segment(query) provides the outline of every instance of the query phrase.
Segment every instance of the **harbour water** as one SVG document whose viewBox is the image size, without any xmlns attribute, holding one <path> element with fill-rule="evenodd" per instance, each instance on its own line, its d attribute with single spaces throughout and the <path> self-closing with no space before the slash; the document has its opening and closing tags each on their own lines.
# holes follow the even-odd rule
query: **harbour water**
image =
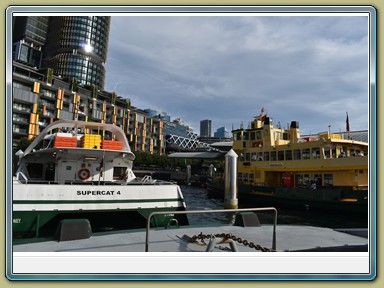
<svg viewBox="0 0 384 288">
<path fill-rule="evenodd" d="M 360 215 L 352 215 L 333 212 L 333 213 L 328 212 L 321 213 L 316 211 L 306 210 L 295 210 L 278 208 L 278 224 L 307 225 L 332 228 L 368 228 L 368 218 Z M 194 186 L 189 186 L 183 185 L 181 187 L 187 206 L 187 210 L 205 210 L 224 209 L 224 199 L 210 198 L 206 189 Z M 189 215 L 189 220 L 192 225 L 209 224 L 213 225 L 216 223 L 227 224 L 234 220 L 231 214 L 218 214 Z M 257 203 L 251 203 L 247 200 L 245 204 L 239 196 L 239 208 L 258 208 Z M 268 223 L 272 222 L 272 214 L 264 214 L 262 215 L 258 215 L 261 223 Z"/>
</svg>

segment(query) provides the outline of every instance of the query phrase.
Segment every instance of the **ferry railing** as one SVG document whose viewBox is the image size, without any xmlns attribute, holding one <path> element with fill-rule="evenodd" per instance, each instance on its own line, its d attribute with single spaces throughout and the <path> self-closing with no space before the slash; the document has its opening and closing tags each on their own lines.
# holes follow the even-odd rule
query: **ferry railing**
<svg viewBox="0 0 384 288">
<path fill-rule="evenodd" d="M 20 181 L 24 180 L 26 184 L 28 183 L 28 179 L 24 174 L 23 172 L 17 172 L 16 175 L 16 179 Z"/>
<path fill-rule="evenodd" d="M 146 233 L 145 252 L 149 252 L 149 237 L 151 218 L 156 215 L 167 215 L 188 214 L 199 214 L 220 213 L 224 213 L 247 212 L 255 212 L 270 211 L 274 213 L 273 233 L 272 238 L 272 250 L 276 252 L 276 236 L 277 216 L 277 212 L 276 208 L 270 207 L 266 207 L 262 208 L 253 208 L 233 209 L 211 210 L 204 210 L 182 211 L 164 211 L 152 212 L 148 217 L 146 225 Z"/>
</svg>

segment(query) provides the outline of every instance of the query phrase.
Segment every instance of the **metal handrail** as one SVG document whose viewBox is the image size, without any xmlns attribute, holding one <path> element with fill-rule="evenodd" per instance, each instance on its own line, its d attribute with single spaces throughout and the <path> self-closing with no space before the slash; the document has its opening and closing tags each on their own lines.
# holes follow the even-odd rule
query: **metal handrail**
<svg viewBox="0 0 384 288">
<path fill-rule="evenodd" d="M 266 207 L 262 208 L 255 208 L 233 209 L 211 210 L 205 210 L 183 211 L 165 211 L 153 212 L 148 216 L 146 228 L 146 235 L 145 252 L 148 252 L 149 246 L 149 240 L 150 222 L 151 218 L 155 215 L 159 215 L 180 214 L 199 214 L 218 213 L 222 213 L 245 212 L 252 212 L 269 211 L 273 211 L 274 213 L 274 222 L 273 229 L 272 244 L 272 248 L 275 252 L 276 250 L 276 236 L 277 216 L 277 212 L 276 208 L 272 207 Z"/>
</svg>

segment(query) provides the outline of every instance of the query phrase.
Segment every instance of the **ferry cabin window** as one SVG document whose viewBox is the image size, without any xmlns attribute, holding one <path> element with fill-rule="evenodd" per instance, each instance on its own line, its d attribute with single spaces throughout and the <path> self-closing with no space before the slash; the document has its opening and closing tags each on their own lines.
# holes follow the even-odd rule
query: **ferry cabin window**
<svg viewBox="0 0 384 288">
<path fill-rule="evenodd" d="M 247 141 L 248 139 L 249 141 L 249 133 L 247 132 L 243 134 L 243 140 Z"/>
<path fill-rule="evenodd" d="M 252 152 L 254 153 L 251 153 L 251 159 L 252 161 L 256 161 L 257 157 L 256 159 L 256 152 Z"/>
<path fill-rule="evenodd" d="M 306 188 L 309 188 L 311 184 L 311 182 L 310 175 L 306 174 L 304 174 L 303 179 L 304 183 L 306 186 Z"/>
<path fill-rule="evenodd" d="M 238 173 L 238 181 L 241 182 L 242 182 L 243 178 L 243 177 L 242 173 Z"/>
<path fill-rule="evenodd" d="M 302 151 L 302 159 L 306 160 L 309 159 L 310 159 L 310 149 L 308 148 L 304 149 Z"/>
<path fill-rule="evenodd" d="M 324 174 L 324 186 L 333 186 L 333 174 Z"/>
<path fill-rule="evenodd" d="M 284 161 L 284 151 L 278 151 L 278 160 L 280 161 Z"/>
<path fill-rule="evenodd" d="M 269 152 L 264 152 L 264 161 L 269 161 Z"/>
<path fill-rule="evenodd" d="M 296 174 L 295 179 L 296 186 L 302 186 L 306 183 L 304 183 L 304 179 L 302 174 Z"/>
<path fill-rule="evenodd" d="M 257 161 L 263 161 L 263 153 L 262 152 L 258 152 L 257 155 Z"/>
<path fill-rule="evenodd" d="M 113 167 L 113 179 L 116 180 L 122 180 L 124 179 L 125 173 L 127 169 L 127 167 Z"/>
<path fill-rule="evenodd" d="M 55 164 L 53 163 L 47 163 L 45 173 L 45 180 L 48 181 L 54 181 L 55 175 Z"/>
<path fill-rule="evenodd" d="M 43 164 L 41 163 L 27 163 L 26 166 L 28 172 L 29 178 L 34 179 L 42 179 L 43 177 Z"/>
<path fill-rule="evenodd" d="M 316 148 L 312 148 L 312 158 L 315 159 L 320 159 L 320 148 L 318 147 L 314 147 Z"/>
<path fill-rule="evenodd" d="M 248 182 L 248 175 L 249 174 L 245 173 L 243 175 L 243 180 L 244 182 Z"/>
<path fill-rule="evenodd" d="M 336 147 L 333 147 L 332 150 L 332 158 L 336 158 Z"/>
<path fill-rule="evenodd" d="M 245 155 L 245 159 L 246 161 L 250 161 L 250 153 L 246 153 Z"/>
<path fill-rule="evenodd" d="M 256 139 L 256 135 L 255 131 L 252 131 L 251 134 L 251 140 L 255 140 Z"/>
<path fill-rule="evenodd" d="M 299 149 L 295 149 L 293 153 L 294 160 L 301 160 L 301 150 Z"/>
<path fill-rule="evenodd" d="M 286 150 L 285 153 L 285 159 L 288 160 L 292 160 L 292 150 Z"/>
<path fill-rule="evenodd" d="M 256 140 L 262 140 L 262 136 L 261 131 L 256 131 Z"/>
<path fill-rule="evenodd" d="M 233 134 L 234 136 L 234 141 L 241 140 L 242 139 L 241 134 L 241 132 L 238 132 Z"/>
<path fill-rule="evenodd" d="M 276 151 L 271 151 L 270 156 L 270 160 L 272 161 L 276 161 L 277 159 L 277 155 Z"/>
<path fill-rule="evenodd" d="M 329 158 L 331 158 L 331 150 L 329 146 L 325 146 L 324 149 L 324 157 L 328 159 Z"/>
<path fill-rule="evenodd" d="M 254 182 L 254 175 L 255 174 L 251 173 L 249 175 L 249 182 L 252 182 L 250 183 Z"/>
</svg>

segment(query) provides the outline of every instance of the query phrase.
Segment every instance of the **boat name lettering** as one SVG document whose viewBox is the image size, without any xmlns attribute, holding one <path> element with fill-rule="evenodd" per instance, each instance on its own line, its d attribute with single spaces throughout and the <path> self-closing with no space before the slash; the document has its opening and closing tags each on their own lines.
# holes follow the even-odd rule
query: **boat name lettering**
<svg viewBox="0 0 384 288">
<path fill-rule="evenodd" d="M 90 195 L 94 196 L 101 195 L 115 195 L 114 193 L 116 192 L 116 195 L 119 195 L 121 194 L 120 191 L 108 190 L 78 190 L 77 193 L 78 196 L 85 195 L 85 196 Z"/>
</svg>

